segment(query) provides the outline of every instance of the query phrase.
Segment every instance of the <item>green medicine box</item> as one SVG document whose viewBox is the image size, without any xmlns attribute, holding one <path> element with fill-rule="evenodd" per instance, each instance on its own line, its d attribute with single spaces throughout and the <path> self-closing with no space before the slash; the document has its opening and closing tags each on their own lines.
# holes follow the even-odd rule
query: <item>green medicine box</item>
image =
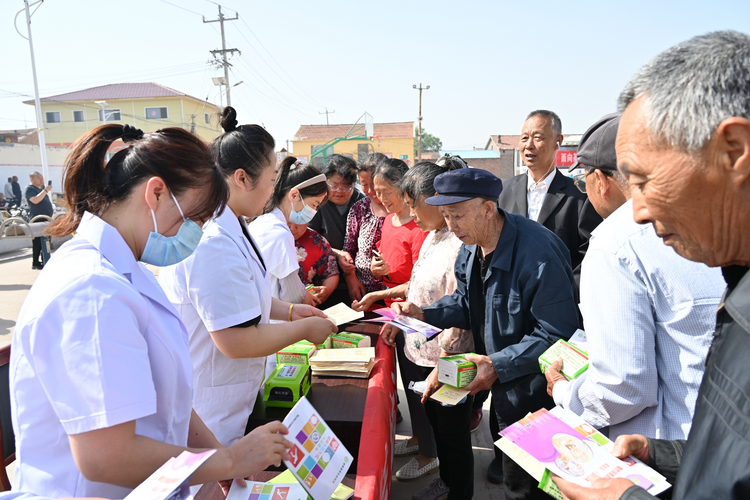
<svg viewBox="0 0 750 500">
<path fill-rule="evenodd" d="M 299 364 L 310 365 L 310 358 L 314 355 L 317 350 L 316 346 L 310 343 L 305 344 L 295 343 L 281 350 L 276 353 L 276 360 L 277 364 Z"/>
<path fill-rule="evenodd" d="M 589 363 L 587 353 L 577 348 L 564 340 L 559 340 L 543 353 L 538 359 L 542 374 L 555 361 L 559 358 L 563 359 L 561 373 L 569 380 L 574 379 L 587 370 Z"/>
<path fill-rule="evenodd" d="M 311 386 L 311 371 L 309 365 L 295 364 L 278 364 L 264 384 L 264 401 L 266 406 L 271 407 L 275 407 L 292 408 L 299 400 L 303 396 L 307 394 Z"/>
<path fill-rule="evenodd" d="M 362 348 L 371 347 L 371 341 L 369 336 L 355 333 L 342 332 L 340 333 L 334 334 L 330 337 L 332 341 L 332 348 Z"/>
<path fill-rule="evenodd" d="M 465 354 L 461 354 L 438 359 L 438 377 L 439 381 L 452 387 L 461 388 L 467 386 L 476 376 L 477 372 L 477 368 L 475 363 L 468 361 L 464 359 Z"/>
<path fill-rule="evenodd" d="M 316 345 L 317 349 L 331 349 L 332 347 L 332 343 L 331 338 L 332 334 L 322 343 Z M 315 345 L 310 342 L 306 340 L 303 340 L 298 342 L 294 345 Z"/>
</svg>

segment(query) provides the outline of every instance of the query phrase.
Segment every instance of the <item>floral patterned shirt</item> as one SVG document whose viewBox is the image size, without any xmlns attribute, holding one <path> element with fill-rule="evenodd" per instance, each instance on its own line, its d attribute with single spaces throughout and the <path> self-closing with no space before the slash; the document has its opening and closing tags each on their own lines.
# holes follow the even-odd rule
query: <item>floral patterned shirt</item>
<svg viewBox="0 0 750 500">
<path fill-rule="evenodd" d="M 372 258 L 372 251 L 381 238 L 383 223 L 385 218 L 374 215 L 371 208 L 371 200 L 366 197 L 353 205 L 348 215 L 346 235 L 343 250 L 349 253 L 354 261 L 356 268 L 355 272 L 358 280 L 363 284 L 367 292 L 379 291 L 384 289 L 383 283 L 373 275 L 370 269 Z"/>
<path fill-rule="evenodd" d="M 446 227 L 438 231 L 431 231 L 422 245 L 418 259 L 413 268 L 406 295 L 406 300 L 420 306 L 430 305 L 444 296 L 453 293 L 457 286 L 454 271 L 455 260 L 463 243 Z M 428 341 L 423 334 L 415 333 L 405 334 L 405 354 L 411 361 L 420 366 L 435 366 L 442 350 L 450 354 L 456 354 L 474 351 L 474 343 L 471 331 L 450 327 Z"/>
<path fill-rule="evenodd" d="M 306 286 L 311 284 L 317 286 L 321 286 L 324 280 L 333 275 L 339 274 L 336 257 L 332 250 L 330 245 L 326 239 L 316 231 L 308 228 L 306 231 L 299 239 L 295 240 L 295 244 L 297 252 L 297 259 L 300 265 L 299 272 L 300 279 Z"/>
</svg>

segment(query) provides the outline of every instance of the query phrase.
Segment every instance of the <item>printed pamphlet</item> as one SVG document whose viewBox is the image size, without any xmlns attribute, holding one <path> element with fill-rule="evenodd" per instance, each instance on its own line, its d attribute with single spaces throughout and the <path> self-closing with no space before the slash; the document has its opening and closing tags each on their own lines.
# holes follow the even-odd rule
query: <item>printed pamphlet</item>
<svg viewBox="0 0 750 500">
<path fill-rule="evenodd" d="M 331 321 L 338 326 L 347 323 L 360 319 L 364 317 L 364 312 L 359 312 L 355 311 L 342 302 L 324 310 L 322 312 L 326 314 Z"/>
<path fill-rule="evenodd" d="M 247 481 L 247 487 L 242 487 L 234 480 L 232 484 L 226 500 L 307 500 L 308 496 L 304 488 L 292 478 L 290 483 L 277 484 Z"/>
<path fill-rule="evenodd" d="M 217 450 L 209 450 L 198 454 L 184 451 L 176 457 L 171 458 L 129 494 L 124 500 L 192 500 L 188 478 Z"/>
<path fill-rule="evenodd" d="M 353 497 L 354 491 L 353 489 L 341 483 L 336 489 L 330 498 L 330 500 L 347 500 Z M 269 481 L 269 483 L 277 484 L 295 482 L 296 479 L 293 473 L 288 469 L 283 472 Z M 311 499 L 307 494 L 304 498 Z"/>
<path fill-rule="evenodd" d="M 396 313 L 394 310 L 387 308 L 380 308 L 373 311 L 381 316 L 380 318 L 375 318 L 364 321 L 373 322 L 379 322 L 392 324 L 407 333 L 419 333 L 430 339 L 442 331 L 442 330 L 417 319 L 401 314 Z"/>
<path fill-rule="evenodd" d="M 288 438 L 293 444 L 289 451 L 290 460 L 284 460 L 285 464 L 314 500 L 328 500 L 342 481 L 351 465 L 353 458 L 333 432 L 305 397 L 303 396 L 283 421 L 289 432 Z"/>
<path fill-rule="evenodd" d="M 501 431 L 501 439 L 496 442 L 497 446 L 531 475 L 540 482 L 540 487 L 553 496 L 559 495 L 556 484 L 544 476 L 551 472 L 582 486 L 591 487 L 591 481 L 597 478 L 611 478 L 620 477 L 629 479 L 655 496 L 671 487 L 666 478 L 632 456 L 622 460 L 611 454 L 613 443 L 578 416 L 570 411 L 557 407 L 550 411 L 544 409 L 538 410 Z"/>
</svg>

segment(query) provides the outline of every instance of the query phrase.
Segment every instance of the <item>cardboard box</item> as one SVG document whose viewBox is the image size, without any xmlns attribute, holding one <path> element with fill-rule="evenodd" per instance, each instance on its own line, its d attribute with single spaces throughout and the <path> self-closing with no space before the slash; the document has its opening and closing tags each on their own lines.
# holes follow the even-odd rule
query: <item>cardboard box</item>
<svg viewBox="0 0 750 500">
<path fill-rule="evenodd" d="M 589 363 L 587 353 L 577 348 L 564 340 L 558 340 L 555 344 L 543 353 L 538 359 L 542 373 L 555 361 L 559 358 L 563 358 L 563 364 L 560 372 L 569 380 L 572 380 L 588 369 Z"/>
<path fill-rule="evenodd" d="M 264 401 L 266 406 L 271 407 L 279 407 L 290 408 L 294 407 L 301 397 L 307 394 L 311 385 L 311 371 L 309 365 L 295 364 L 278 364 L 264 384 Z"/>
<path fill-rule="evenodd" d="M 304 344 L 296 343 L 281 350 L 276 353 L 276 360 L 277 364 L 301 364 L 310 365 L 310 358 L 314 355 L 317 350 L 316 346 L 310 343 Z"/>
<path fill-rule="evenodd" d="M 371 347 L 371 341 L 369 336 L 360 334 L 344 332 L 339 332 L 341 333 L 334 334 L 330 337 L 332 342 L 332 348 L 364 348 Z"/>
<path fill-rule="evenodd" d="M 465 387 L 476 377 L 477 369 L 475 363 L 468 361 L 464 359 L 464 354 L 440 358 L 438 362 L 438 375 L 439 381 L 447 385 L 458 388 Z"/>
</svg>

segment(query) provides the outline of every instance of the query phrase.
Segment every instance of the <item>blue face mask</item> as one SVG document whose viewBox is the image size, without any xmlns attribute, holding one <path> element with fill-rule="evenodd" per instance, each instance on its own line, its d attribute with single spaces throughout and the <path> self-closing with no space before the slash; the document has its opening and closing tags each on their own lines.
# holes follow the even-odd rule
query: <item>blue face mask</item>
<svg viewBox="0 0 750 500">
<path fill-rule="evenodd" d="M 299 212 L 294 209 L 294 204 L 292 204 L 291 211 L 289 217 L 289 221 L 295 224 L 302 225 L 308 224 L 314 217 L 318 211 L 307 205 L 302 201 L 303 205 L 303 209 Z"/>
<path fill-rule="evenodd" d="M 147 242 L 140 260 L 145 263 L 160 267 L 170 266 L 178 263 L 185 259 L 193 253 L 201 239 L 203 232 L 200 226 L 193 221 L 185 218 L 180 206 L 171 191 L 169 191 L 183 219 L 183 223 L 175 236 L 167 237 L 158 233 L 156 218 L 153 210 L 151 210 L 154 226 L 154 231 L 150 233 Z"/>
</svg>

